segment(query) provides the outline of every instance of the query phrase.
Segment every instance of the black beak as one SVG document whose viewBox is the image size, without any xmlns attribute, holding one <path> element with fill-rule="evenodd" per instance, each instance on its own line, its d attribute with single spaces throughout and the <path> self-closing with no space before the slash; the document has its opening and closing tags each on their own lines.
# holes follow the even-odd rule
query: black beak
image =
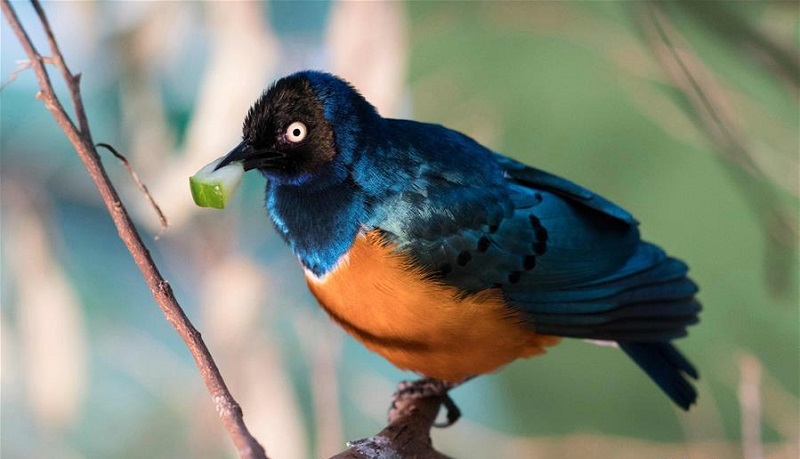
<svg viewBox="0 0 800 459">
<path fill-rule="evenodd" d="M 214 170 L 217 170 L 229 164 L 237 161 L 242 163 L 245 171 L 256 168 L 268 167 L 277 159 L 283 158 L 284 155 L 272 150 L 253 149 L 244 139 L 226 155 Z"/>
<path fill-rule="evenodd" d="M 243 140 L 226 155 L 219 164 L 215 167 L 215 171 L 233 162 L 239 161 L 245 163 L 246 163 L 250 152 L 250 149 L 247 143 Z"/>
</svg>

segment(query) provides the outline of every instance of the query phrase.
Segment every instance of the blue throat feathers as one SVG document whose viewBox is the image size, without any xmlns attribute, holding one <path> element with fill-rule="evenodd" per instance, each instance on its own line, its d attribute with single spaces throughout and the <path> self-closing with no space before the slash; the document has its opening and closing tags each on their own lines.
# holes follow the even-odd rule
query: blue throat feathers
<svg viewBox="0 0 800 459">
<path fill-rule="evenodd" d="M 320 277 L 327 273 L 348 250 L 352 244 L 359 230 L 359 222 L 363 221 L 366 210 L 366 197 L 349 176 L 340 182 L 311 190 L 293 185 L 283 185 L 267 182 L 267 207 L 275 227 L 300 259 L 304 267 Z"/>
</svg>

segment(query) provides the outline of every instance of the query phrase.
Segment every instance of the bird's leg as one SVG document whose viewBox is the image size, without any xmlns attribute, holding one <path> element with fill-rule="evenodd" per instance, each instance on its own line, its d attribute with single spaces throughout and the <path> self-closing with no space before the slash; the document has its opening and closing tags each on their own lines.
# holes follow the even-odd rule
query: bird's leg
<svg viewBox="0 0 800 459">
<path fill-rule="evenodd" d="M 390 421 L 396 418 L 401 404 L 402 399 L 411 398 L 439 397 L 447 411 L 447 420 L 443 423 L 435 423 L 434 427 L 444 428 L 453 425 L 461 417 L 461 412 L 447 392 L 452 389 L 467 381 L 469 378 L 455 383 L 443 381 L 432 378 L 424 378 L 414 381 L 405 381 L 400 383 L 396 392 L 394 393 L 392 403 L 389 412 L 389 417 Z"/>
</svg>

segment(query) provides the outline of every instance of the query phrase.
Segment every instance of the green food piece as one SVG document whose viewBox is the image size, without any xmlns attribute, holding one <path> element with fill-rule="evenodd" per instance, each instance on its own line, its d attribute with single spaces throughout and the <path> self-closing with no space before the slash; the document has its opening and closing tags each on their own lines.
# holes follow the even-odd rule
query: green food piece
<svg viewBox="0 0 800 459">
<path fill-rule="evenodd" d="M 221 157 L 201 169 L 189 179 L 192 196 L 195 203 L 199 206 L 219 209 L 223 209 L 226 203 L 236 190 L 241 182 L 244 172 L 244 168 L 240 162 L 233 162 L 217 170 L 213 170 L 222 159 Z"/>
</svg>

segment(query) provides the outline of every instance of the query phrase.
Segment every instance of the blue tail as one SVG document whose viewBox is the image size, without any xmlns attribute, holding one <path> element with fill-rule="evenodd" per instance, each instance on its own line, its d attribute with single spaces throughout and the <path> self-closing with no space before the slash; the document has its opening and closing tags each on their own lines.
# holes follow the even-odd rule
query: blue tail
<svg viewBox="0 0 800 459">
<path fill-rule="evenodd" d="M 525 312 L 529 314 L 534 328 L 539 333 L 596 340 L 615 341 L 679 407 L 686 409 L 696 401 L 697 393 L 690 380 L 698 377 L 697 369 L 669 342 L 685 335 L 687 327 L 698 322 L 698 316 L 701 306 L 694 296 L 697 291 L 695 284 L 686 276 L 687 266 L 676 259 L 668 257 L 657 247 L 647 243 L 641 243 L 638 250 L 618 272 L 599 280 L 569 289 L 513 292 L 509 295 L 512 299 L 524 304 Z"/>
<path fill-rule="evenodd" d="M 625 342 L 619 342 L 620 348 L 642 368 L 675 403 L 685 410 L 695 403 L 697 396 L 696 390 L 686 377 L 688 376 L 695 379 L 699 377 L 697 370 L 673 345 L 668 342 L 634 343 Z"/>
</svg>

